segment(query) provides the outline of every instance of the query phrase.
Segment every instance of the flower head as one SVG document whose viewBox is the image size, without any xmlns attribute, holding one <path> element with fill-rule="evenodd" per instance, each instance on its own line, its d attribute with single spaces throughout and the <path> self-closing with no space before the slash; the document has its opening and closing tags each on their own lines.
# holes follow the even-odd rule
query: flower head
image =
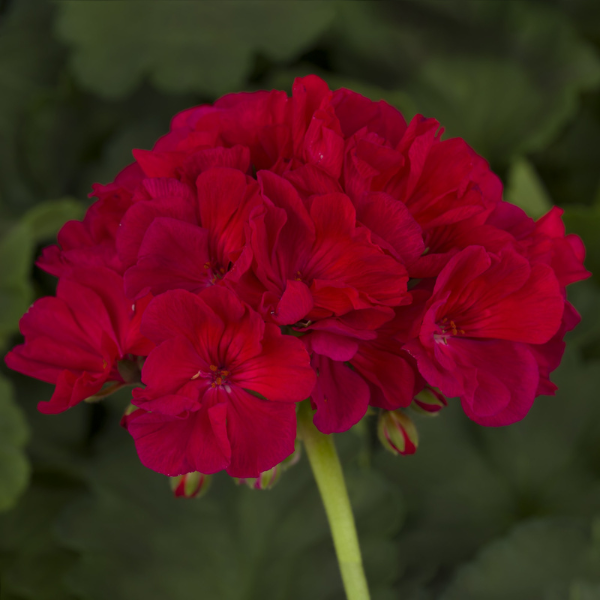
<svg viewBox="0 0 600 600">
<path fill-rule="evenodd" d="M 132 392 L 136 409 L 123 419 L 144 465 L 170 476 L 226 470 L 233 477 L 266 481 L 293 452 L 296 428 L 295 403 L 310 396 L 316 427 L 326 434 L 347 430 L 362 419 L 371 405 L 384 411 L 384 441 L 403 454 L 416 450 L 416 434 L 401 409 L 410 405 L 433 415 L 448 402 L 445 397 L 458 397 L 467 415 L 482 425 L 504 425 L 523 418 L 538 395 L 555 393 L 551 374 L 561 361 L 565 335 L 580 319 L 566 299 L 566 286 L 587 276 L 581 239 L 565 233 L 558 207 L 534 223 L 519 208 L 503 202 L 501 181 L 463 139 L 444 139 L 438 121 L 417 114 L 408 124 L 400 112 L 383 101 L 375 102 L 347 89 L 333 91 L 315 75 L 295 80 L 291 97 L 280 91 L 228 94 L 214 103 L 188 109 L 173 118 L 170 130 L 151 150 L 133 150 L 135 160 L 108 185 L 94 185 L 95 202 L 81 222 L 68 222 L 58 235 L 58 245 L 45 249 L 37 264 L 60 278 L 56 297 L 39 300 L 22 319 L 21 328 L 26 340 L 6 357 L 9 367 L 58 385 L 51 401 L 40 406 L 45 412 L 59 412 L 88 397 L 131 383 L 144 384 Z"/>
</svg>

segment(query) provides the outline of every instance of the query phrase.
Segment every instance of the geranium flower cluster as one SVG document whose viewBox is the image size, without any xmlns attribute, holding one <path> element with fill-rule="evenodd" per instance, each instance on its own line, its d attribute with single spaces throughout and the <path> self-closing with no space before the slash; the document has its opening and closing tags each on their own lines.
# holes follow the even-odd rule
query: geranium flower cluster
<svg viewBox="0 0 600 600">
<path fill-rule="evenodd" d="M 57 385 L 52 399 L 38 406 L 45 413 L 59 413 L 90 397 L 104 395 L 132 383 L 134 409 L 123 419 L 144 465 L 169 476 L 224 471 L 237 478 L 256 478 L 294 453 L 297 402 L 310 398 L 316 427 L 326 434 L 348 430 L 373 407 L 392 412 L 415 403 L 423 410 L 437 411 L 449 397 L 458 397 L 467 416 L 485 426 L 507 425 L 524 417 L 538 395 L 555 393 L 549 377 L 562 358 L 564 336 L 580 319 L 566 299 L 565 286 L 589 275 L 583 266 L 584 250 L 581 239 L 565 233 L 558 207 L 536 222 L 502 199 L 502 186 L 485 161 L 461 139 L 443 139 L 438 121 L 418 115 L 407 124 L 401 113 L 383 101 L 374 102 L 345 88 L 332 92 L 321 79 L 311 76 L 296 80 L 291 98 L 279 91 L 234 94 L 175 115 L 169 132 L 150 150 L 133 150 L 135 160 L 108 185 L 94 185 L 95 200 L 82 222 L 68 222 L 60 231 L 57 245 L 45 249 L 37 265 L 59 278 L 56 297 L 38 299 L 20 322 L 25 341 L 5 358 L 10 368 Z M 404 451 L 415 450 L 404 426 Z"/>
</svg>

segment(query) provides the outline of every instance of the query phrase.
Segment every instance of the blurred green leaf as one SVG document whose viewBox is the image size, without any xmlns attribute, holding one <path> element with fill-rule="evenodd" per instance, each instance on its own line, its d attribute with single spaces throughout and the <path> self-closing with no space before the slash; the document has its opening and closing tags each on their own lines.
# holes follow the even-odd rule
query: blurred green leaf
<svg viewBox="0 0 600 600">
<path fill-rule="evenodd" d="M 535 154 L 533 158 L 538 172 L 544 180 L 552 198 L 558 205 L 591 205 L 600 188 L 600 172 L 598 168 L 600 160 L 600 97 L 597 93 L 586 95 L 583 99 L 583 106 L 574 119 L 552 143 Z"/>
<path fill-rule="evenodd" d="M 208 496 L 196 502 L 172 498 L 166 478 L 143 467 L 136 456 L 132 441 L 124 431 L 117 431 L 98 453 L 98 459 L 88 472 L 93 494 L 83 499 L 64 516 L 61 527 L 62 540 L 82 556 L 70 579 L 74 592 L 94 600 L 138 597 L 150 599 L 168 597 L 174 600 L 202 597 L 217 599 L 268 598 L 284 600 L 338 598 L 342 588 L 324 511 L 305 459 L 287 473 L 272 491 L 264 492 L 235 487 L 229 477 L 217 477 Z M 397 492 L 375 473 L 353 470 L 348 477 L 369 579 L 373 585 L 374 598 L 387 598 L 398 570 L 397 554 L 391 540 L 401 522 L 402 504 Z"/>
<path fill-rule="evenodd" d="M 594 206 L 590 207 L 582 206 L 567 206 L 563 218 L 567 232 L 576 234 L 580 236 L 584 242 L 586 247 L 586 256 L 585 265 L 597 281 L 600 281 L 600 206 Z"/>
<path fill-rule="evenodd" d="M 453 2 L 430 1 L 425 2 L 377 3 L 345 3 L 335 29 L 340 43 L 334 50 L 335 63 L 345 74 L 393 89 L 401 89 L 409 93 L 419 112 L 439 120 L 450 136 L 461 136 L 494 164 L 505 165 L 516 156 L 541 148 L 551 140 L 577 109 L 580 91 L 597 87 L 600 82 L 600 62 L 592 47 L 579 37 L 563 14 L 546 3 L 528 2 L 506 2 L 469 0 Z"/>
<path fill-rule="evenodd" d="M 83 218 L 84 212 L 84 207 L 82 203 L 72 198 L 65 198 L 58 200 L 46 201 L 38 204 L 24 215 L 22 223 L 29 227 L 31 232 L 32 237 L 35 243 L 39 243 L 53 240 L 60 229 L 67 221 Z"/>
<path fill-rule="evenodd" d="M 559 388 L 556 397 L 539 397 L 526 419 L 509 427 L 485 428 L 468 421 L 456 399 L 435 418 L 414 416 L 420 435 L 419 451 L 412 457 L 397 458 L 380 454 L 375 463 L 389 480 L 397 482 L 403 491 L 409 508 L 409 525 L 399 539 L 401 558 L 406 565 L 407 575 L 402 583 L 400 596 L 421 585 L 432 585 L 467 558 L 480 547 L 500 535 L 516 522 L 549 515 L 593 516 L 600 505 L 600 451 L 597 442 L 600 436 L 600 406 L 597 401 L 600 384 L 600 365 L 599 361 L 583 362 L 578 348 L 571 344 L 560 367 L 552 376 Z M 591 305 L 593 313 L 584 327 L 595 328 L 600 316 Z"/>
<path fill-rule="evenodd" d="M 33 289 L 30 276 L 37 243 L 51 241 L 66 220 L 82 217 L 83 208 L 81 204 L 71 199 L 64 199 L 55 201 L 46 201 L 31 209 L 17 224 L 10 228 L 0 240 L 0 309 L 0 345 L 6 342 L 6 337 L 18 330 L 18 322 L 33 300 Z"/>
<path fill-rule="evenodd" d="M 440 600 L 560 600 L 568 600 L 579 597 L 584 598 L 582 588 L 575 592 L 571 586 L 574 579 L 586 576 L 600 581 L 600 565 L 595 563 L 599 555 L 599 541 L 592 539 L 589 525 L 573 520 L 553 520 L 549 519 L 525 524 L 516 528 L 506 537 L 490 544 L 481 551 L 472 563 L 461 568 Z"/>
<path fill-rule="evenodd" d="M 251 70 L 254 55 L 261 53 L 275 61 L 287 61 L 301 54 L 328 26 L 335 13 L 334 3 L 291 1 L 284 4 L 271 2 L 157 2 L 146 4 L 128 1 L 116 3 L 68 1 L 61 3 L 62 14 L 58 22 L 59 36 L 72 47 L 71 63 L 74 73 L 85 87 L 104 97 L 118 97 L 131 93 L 146 76 L 159 88 L 168 92 L 194 91 L 213 96 L 240 89 Z"/>
<path fill-rule="evenodd" d="M 520 207 L 533 219 L 537 219 L 549 211 L 552 207 L 552 203 L 542 183 L 533 166 L 527 159 L 522 157 L 513 162 L 508 173 L 508 181 L 505 193 L 505 200 Z"/>
<path fill-rule="evenodd" d="M 31 228 L 28 224 L 21 222 L 9 230 L 0 240 L 0 288 L 0 347 L 5 341 L 6 337 L 17 330 L 19 319 L 28 308 L 33 298 L 33 291 L 29 276 L 33 259 L 34 241 Z"/>
<path fill-rule="evenodd" d="M 593 584 L 586 582 L 576 581 L 571 586 L 568 600 L 600 600 L 600 584 Z"/>
<path fill-rule="evenodd" d="M 78 489 L 76 482 L 64 479 L 60 473 L 51 472 L 43 475 L 35 475 L 31 486 L 17 507 L 0 518 L 0 586 L 2 600 L 74 600 L 80 597 L 73 594 L 68 588 L 65 581 L 66 573 L 75 560 L 75 554 L 57 543 L 54 529 L 56 520 L 61 511 Z"/>
<path fill-rule="evenodd" d="M 47 89 L 55 80 L 63 51 L 51 36 L 51 27 L 53 11 L 52 3 L 36 0 L 19 0 L 10 4 L 0 19 L 0 132 L 0 198 L 4 204 L 9 205 L 14 208 L 32 203 L 32 194 L 23 172 L 23 158 L 19 146 L 18 134 L 25 116 L 35 99 Z"/>
<path fill-rule="evenodd" d="M 23 449 L 28 440 L 29 432 L 25 418 L 13 399 L 13 390 L 10 382 L 3 377 L 0 377 L 0 512 L 7 510 L 13 506 L 26 487 L 29 479 L 30 469 L 29 464 Z"/>
<path fill-rule="evenodd" d="M 419 582 L 430 582 L 471 555 L 482 543 L 502 533 L 514 520 L 514 498 L 502 475 L 490 468 L 487 457 L 478 444 L 476 426 L 468 421 L 457 400 L 453 400 L 436 419 L 411 414 L 419 432 L 419 448 L 415 456 L 397 457 L 382 452 L 376 457 L 375 466 L 402 489 L 409 511 L 408 525 L 398 540 L 401 560 L 407 571 L 400 594 L 408 595 L 403 586 L 409 588 Z"/>
</svg>

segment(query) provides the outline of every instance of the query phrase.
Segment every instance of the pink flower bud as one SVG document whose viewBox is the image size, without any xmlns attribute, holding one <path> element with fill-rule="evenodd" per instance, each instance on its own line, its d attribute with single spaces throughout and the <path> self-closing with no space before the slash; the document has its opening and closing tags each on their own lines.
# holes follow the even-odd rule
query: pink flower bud
<svg viewBox="0 0 600 600">
<path fill-rule="evenodd" d="M 171 482 L 171 487 L 175 497 L 197 498 L 200 497 L 206 493 L 210 485 L 211 479 L 211 475 L 207 475 L 197 472 L 191 472 L 186 474 L 170 478 Z"/>
<path fill-rule="evenodd" d="M 412 404 L 411 408 L 422 414 L 430 416 L 436 416 L 440 410 L 447 406 L 447 400 L 439 391 L 431 387 L 428 386 L 416 395 Z"/>
<path fill-rule="evenodd" d="M 236 481 L 239 484 L 246 484 L 250 489 L 263 490 L 267 490 L 272 488 L 279 479 L 283 470 L 280 463 L 273 468 L 263 472 L 256 478 L 237 478 Z"/>
<path fill-rule="evenodd" d="M 405 413 L 400 410 L 393 411 L 382 411 L 379 418 L 378 425 L 378 437 L 385 448 L 396 455 L 400 454 L 405 455 L 415 453 L 418 446 L 418 433 L 413 422 Z"/>
</svg>

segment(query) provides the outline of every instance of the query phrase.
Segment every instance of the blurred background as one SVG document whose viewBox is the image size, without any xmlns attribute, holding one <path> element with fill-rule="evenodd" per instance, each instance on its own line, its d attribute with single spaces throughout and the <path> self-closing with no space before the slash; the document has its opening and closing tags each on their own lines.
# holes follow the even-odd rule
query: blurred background
<svg viewBox="0 0 600 600">
<path fill-rule="evenodd" d="M 416 112 L 440 120 L 448 136 L 460 136 L 486 157 L 506 185 L 505 197 L 537 218 L 555 204 L 564 207 L 567 229 L 584 237 L 593 278 L 568 291 L 584 320 L 570 336 L 565 359 L 553 378 L 561 389 L 555 398 L 541 397 L 525 421 L 509 428 L 484 429 L 468 421 L 454 401 L 437 418 L 415 417 L 422 441 L 415 456 L 394 458 L 377 447 L 372 417 L 338 439 L 350 486 L 374 600 L 600 600 L 600 3 L 595 0 L 407 0 L 396 2 L 287 1 L 283 2 L 127 2 L 0 0 L 0 341 L 5 351 L 19 341 L 18 320 L 34 298 L 53 293 L 54 281 L 34 266 L 35 257 L 66 220 L 83 216 L 92 182 L 108 183 L 132 159 L 131 148 L 150 148 L 177 111 L 233 91 L 291 87 L 294 76 L 317 73 L 334 88 L 346 87 L 397 106 L 409 120 Z M 342 588 L 325 519 L 305 458 L 268 493 L 236 487 L 228 477 L 217 477 L 209 494 L 198 501 L 173 500 L 167 479 L 140 466 L 131 439 L 117 425 L 128 398 L 120 397 L 101 405 L 82 405 L 60 416 L 38 415 L 35 404 L 50 397 L 51 387 L 3 370 L 0 380 L 0 600 L 342 600 Z"/>
</svg>

